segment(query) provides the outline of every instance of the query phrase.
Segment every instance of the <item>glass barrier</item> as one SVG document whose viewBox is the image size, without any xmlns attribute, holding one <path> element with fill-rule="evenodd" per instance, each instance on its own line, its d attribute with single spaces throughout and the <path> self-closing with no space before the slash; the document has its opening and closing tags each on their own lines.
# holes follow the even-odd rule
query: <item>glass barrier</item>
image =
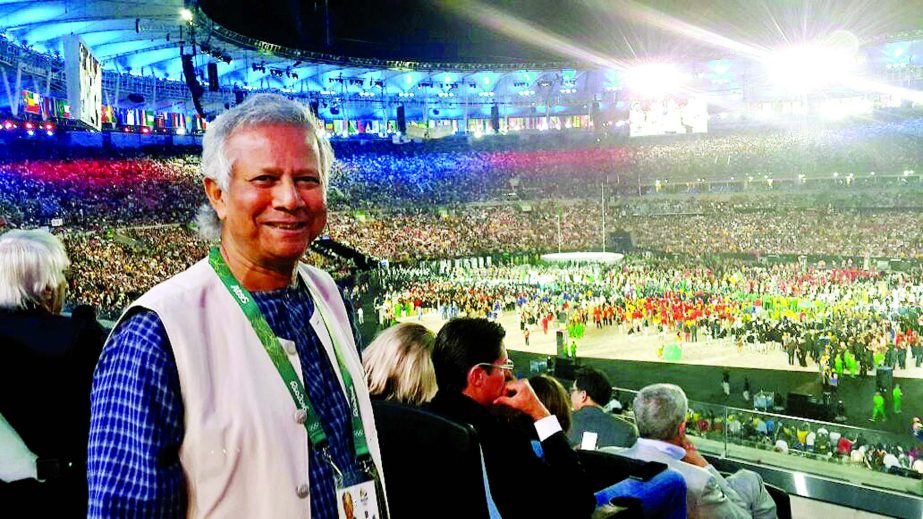
<svg viewBox="0 0 923 519">
<path fill-rule="evenodd" d="M 826 478 L 919 496 L 923 496 L 923 431 L 916 437 L 909 429 L 905 435 L 784 415 L 766 411 L 743 409 L 694 401 L 690 401 L 686 427 L 687 435 L 696 447 L 703 453 L 740 461 L 773 466 Z M 628 409 L 636 391 L 619 388 L 614 388 L 625 409 Z M 633 421 L 632 413 L 626 410 L 625 417 Z"/>
</svg>

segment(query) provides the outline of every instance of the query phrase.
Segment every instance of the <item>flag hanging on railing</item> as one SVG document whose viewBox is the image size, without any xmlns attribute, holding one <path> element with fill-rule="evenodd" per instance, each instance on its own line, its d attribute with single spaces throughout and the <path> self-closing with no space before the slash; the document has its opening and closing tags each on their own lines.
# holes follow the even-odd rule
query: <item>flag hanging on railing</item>
<svg viewBox="0 0 923 519">
<path fill-rule="evenodd" d="M 28 113 L 36 115 L 40 115 L 42 107 L 42 96 L 38 93 L 24 90 L 22 91 L 23 107 L 24 113 Z"/>
<path fill-rule="evenodd" d="M 64 100 L 56 100 L 55 107 L 55 117 L 63 119 L 72 119 L 70 103 Z"/>
<path fill-rule="evenodd" d="M 42 98 L 42 115 L 44 119 L 47 119 L 55 116 L 56 112 L 55 103 L 56 105 L 55 99 L 48 97 Z"/>
<path fill-rule="evenodd" d="M 101 122 L 105 124 L 105 123 L 112 124 L 116 123 L 115 114 L 112 106 L 103 104 L 101 111 Z"/>
</svg>

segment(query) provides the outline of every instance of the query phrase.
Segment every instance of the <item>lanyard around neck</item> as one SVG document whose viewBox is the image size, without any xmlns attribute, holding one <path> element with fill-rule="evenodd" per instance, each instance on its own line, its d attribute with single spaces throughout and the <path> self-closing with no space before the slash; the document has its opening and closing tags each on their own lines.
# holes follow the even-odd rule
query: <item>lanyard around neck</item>
<svg viewBox="0 0 923 519">
<path fill-rule="evenodd" d="M 209 253 L 209 263 L 217 275 L 250 322 L 265 351 L 280 375 L 297 409 L 304 411 L 307 415 L 304 424 L 313 448 L 326 449 L 328 441 L 318 415 L 292 365 L 281 346 L 278 338 L 272 330 L 250 293 L 238 281 L 230 270 L 219 249 L 215 246 Z M 313 300 L 330 338 L 348 396 L 351 414 L 355 454 L 357 460 L 369 454 L 354 384 L 349 371 L 345 363 L 338 343 L 328 325 L 325 313 L 329 312 L 325 304 L 312 290 L 311 295 Z"/>
</svg>

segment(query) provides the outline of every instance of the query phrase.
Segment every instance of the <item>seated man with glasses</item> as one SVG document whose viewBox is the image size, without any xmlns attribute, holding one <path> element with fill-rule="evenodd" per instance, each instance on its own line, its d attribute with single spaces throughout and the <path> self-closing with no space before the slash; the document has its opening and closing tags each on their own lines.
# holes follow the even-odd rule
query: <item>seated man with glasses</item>
<svg viewBox="0 0 923 519">
<path fill-rule="evenodd" d="M 631 423 L 603 410 L 603 406 L 611 400 L 612 390 L 610 382 L 603 372 L 594 368 L 584 367 L 577 374 L 571 390 L 571 402 L 574 410 L 571 429 L 567 434 L 572 445 L 592 450 L 598 447 L 632 447 L 639 436 L 636 427 Z"/>
<path fill-rule="evenodd" d="M 470 424 L 477 432 L 483 453 L 491 494 L 502 517 L 506 519 L 521 517 L 590 517 L 596 505 L 596 500 L 587 483 L 576 453 L 571 449 L 558 421 L 539 400 L 527 380 L 516 380 L 512 375 L 513 366 L 502 343 L 506 333 L 500 325 L 482 318 L 456 318 L 445 324 L 436 337 L 433 359 L 439 389 L 429 409 L 457 422 Z M 543 460 L 536 456 L 529 436 L 511 426 L 508 418 L 497 416 L 507 409 L 518 410 L 532 419 L 544 453 Z"/>
</svg>

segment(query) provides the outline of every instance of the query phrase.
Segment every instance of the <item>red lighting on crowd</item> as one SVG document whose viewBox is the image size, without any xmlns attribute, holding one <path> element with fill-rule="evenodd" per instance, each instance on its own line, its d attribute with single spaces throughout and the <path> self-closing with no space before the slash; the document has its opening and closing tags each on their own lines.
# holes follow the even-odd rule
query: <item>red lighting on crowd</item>
<svg viewBox="0 0 923 519">
<path fill-rule="evenodd" d="M 7 130 L 11 130 L 11 129 L 15 128 L 15 124 L 11 121 L 8 120 L 3 123 L 3 128 Z"/>
<path fill-rule="evenodd" d="M 30 130 L 34 129 L 35 125 L 31 122 L 26 122 L 24 125 L 25 129 Z"/>
<path fill-rule="evenodd" d="M 48 131 L 53 131 L 54 129 L 54 124 L 49 122 L 44 124 L 44 129 Z"/>
<path fill-rule="evenodd" d="M 130 127 L 126 126 L 127 127 L 123 127 L 123 131 L 127 133 L 129 133 L 133 130 Z"/>
<path fill-rule="evenodd" d="M 143 128 L 141 130 L 143 134 L 149 134 L 150 132 L 150 128 L 146 127 L 141 127 Z"/>
</svg>

